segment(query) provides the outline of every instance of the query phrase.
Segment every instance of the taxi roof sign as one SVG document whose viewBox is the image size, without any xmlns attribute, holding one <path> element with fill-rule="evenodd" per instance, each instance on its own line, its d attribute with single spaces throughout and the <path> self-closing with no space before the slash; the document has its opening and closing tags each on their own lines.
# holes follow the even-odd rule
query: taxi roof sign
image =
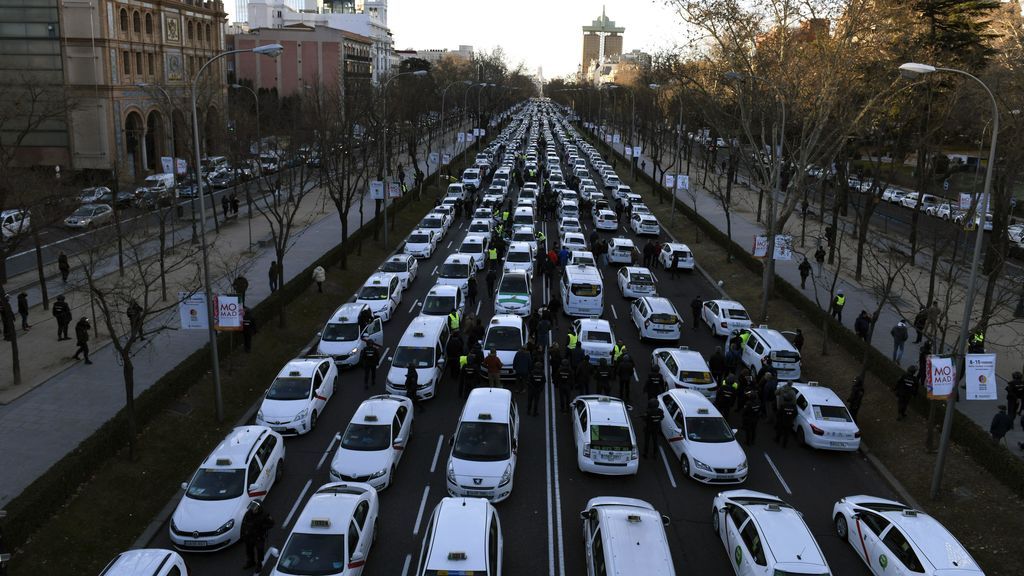
<svg viewBox="0 0 1024 576">
<path fill-rule="evenodd" d="M 331 523 L 329 518 L 312 518 L 310 522 L 310 528 L 330 528 Z"/>
</svg>

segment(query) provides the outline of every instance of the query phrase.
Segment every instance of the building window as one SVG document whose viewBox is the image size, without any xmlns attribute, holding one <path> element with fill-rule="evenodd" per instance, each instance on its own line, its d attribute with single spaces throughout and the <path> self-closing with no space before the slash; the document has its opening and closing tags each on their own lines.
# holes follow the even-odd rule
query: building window
<svg viewBox="0 0 1024 576">
<path fill-rule="evenodd" d="M 137 34 L 141 34 L 142 29 L 141 26 L 141 17 L 139 11 L 133 11 L 133 31 Z"/>
<path fill-rule="evenodd" d="M 210 24 L 206 24 L 206 40 L 207 44 L 212 42 L 212 29 Z"/>
<path fill-rule="evenodd" d="M 125 51 L 122 53 L 123 67 L 123 71 L 126 76 L 131 74 L 131 56 L 129 52 Z"/>
<path fill-rule="evenodd" d="M 128 17 L 128 13 L 126 9 L 122 8 L 120 11 L 120 31 L 127 34 L 129 25 L 128 23 L 129 19 Z"/>
<path fill-rule="evenodd" d="M 135 58 L 136 62 L 135 64 L 136 74 L 141 75 L 143 74 L 143 56 L 142 52 L 135 52 Z"/>
<path fill-rule="evenodd" d="M 155 56 L 152 52 L 147 54 L 148 64 L 148 69 L 147 73 L 150 75 L 155 75 Z"/>
<path fill-rule="evenodd" d="M 187 38 L 189 41 L 193 41 L 194 37 L 194 30 L 193 23 L 194 22 L 190 21 L 187 24 Z"/>
<path fill-rule="evenodd" d="M 148 36 L 153 34 L 153 19 L 151 13 L 146 13 L 145 18 L 145 32 Z"/>
</svg>

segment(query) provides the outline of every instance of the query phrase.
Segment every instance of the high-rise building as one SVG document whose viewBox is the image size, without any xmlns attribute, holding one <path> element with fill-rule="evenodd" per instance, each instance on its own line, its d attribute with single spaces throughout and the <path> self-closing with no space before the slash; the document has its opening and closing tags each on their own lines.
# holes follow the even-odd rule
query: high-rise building
<svg viewBox="0 0 1024 576">
<path fill-rule="evenodd" d="M 622 52 L 622 47 L 624 27 L 616 27 L 615 22 L 610 20 L 606 15 L 604 6 L 602 8 L 602 14 L 588 26 L 583 26 L 583 56 L 581 66 L 581 71 L 584 75 L 588 74 L 595 63 L 599 65 L 604 63 L 610 59 L 617 58 Z"/>
</svg>

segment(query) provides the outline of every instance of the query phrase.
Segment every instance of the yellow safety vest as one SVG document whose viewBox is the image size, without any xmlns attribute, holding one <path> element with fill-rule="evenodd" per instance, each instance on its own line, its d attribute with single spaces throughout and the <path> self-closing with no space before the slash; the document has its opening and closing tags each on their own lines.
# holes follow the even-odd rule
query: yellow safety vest
<svg viewBox="0 0 1024 576">
<path fill-rule="evenodd" d="M 544 241 L 546 238 L 545 234 L 543 232 L 539 231 L 536 234 L 537 239 L 540 241 Z"/>
<path fill-rule="evenodd" d="M 974 343 L 983 343 L 985 338 L 983 333 L 978 332 L 978 333 L 973 334 L 971 337 L 971 341 Z"/>
<path fill-rule="evenodd" d="M 750 332 L 742 332 L 740 336 L 740 340 L 742 345 L 746 345 L 747 342 L 750 336 Z"/>
<path fill-rule="evenodd" d="M 491 261 L 497 260 L 498 254 L 497 256 L 497 251 L 495 248 L 491 248 L 489 249 L 488 250 L 488 256 L 489 260 L 493 260 Z"/>
<path fill-rule="evenodd" d="M 572 350 L 576 348 L 578 341 L 578 337 L 572 333 L 568 333 L 568 342 L 567 349 Z"/>
<path fill-rule="evenodd" d="M 613 349 L 613 360 L 618 361 L 620 357 L 624 354 L 626 350 L 626 346 L 621 346 L 615 345 Z"/>
<path fill-rule="evenodd" d="M 455 330 L 459 329 L 459 319 L 457 313 L 451 313 L 448 315 L 449 321 L 450 329 Z"/>
<path fill-rule="evenodd" d="M 835 304 L 836 306 L 841 307 L 845 305 L 846 296 L 836 296 L 835 300 Z"/>
<path fill-rule="evenodd" d="M 459 357 L 459 363 L 460 369 L 465 367 L 468 363 L 468 357 L 467 355 L 463 355 Z"/>
<path fill-rule="evenodd" d="M 507 211 L 503 211 L 502 214 L 502 219 L 504 220 L 508 220 L 509 216 L 509 212 Z"/>
</svg>

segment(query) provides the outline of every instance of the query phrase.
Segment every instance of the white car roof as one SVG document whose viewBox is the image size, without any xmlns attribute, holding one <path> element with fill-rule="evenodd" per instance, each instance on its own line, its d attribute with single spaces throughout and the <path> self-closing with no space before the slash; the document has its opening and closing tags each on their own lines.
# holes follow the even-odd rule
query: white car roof
<svg viewBox="0 0 1024 576">
<path fill-rule="evenodd" d="M 175 562 L 175 557 L 179 555 L 173 551 L 162 549 L 137 549 L 123 552 L 102 571 L 100 576 L 147 576 L 159 574 L 158 569 L 173 566 Z"/>
<path fill-rule="evenodd" d="M 901 510 L 890 510 L 882 511 L 868 508 L 898 526 L 918 548 L 927 561 L 938 570 L 954 570 L 980 574 L 980 569 L 968 552 L 944 526 L 931 516 L 921 511 L 915 510 L 903 503 L 870 496 L 852 496 L 846 498 L 859 506 L 874 503 L 887 504 L 901 507 Z"/>
<path fill-rule="evenodd" d="M 681 370 L 694 371 L 711 372 L 704 358 L 698 351 L 692 350 L 685 346 L 681 346 L 677 348 L 657 348 L 651 353 L 656 354 L 664 351 L 668 352 L 675 360 Z"/>
<path fill-rule="evenodd" d="M 323 362 L 323 358 L 308 359 L 306 358 L 297 358 L 288 362 L 278 373 L 276 377 L 312 377 L 317 367 Z"/>
<path fill-rule="evenodd" d="M 729 309 L 740 309 L 745 310 L 745 307 L 740 303 L 736 301 L 730 300 L 708 300 L 707 302 L 713 302 L 717 304 L 720 308 Z"/>
<path fill-rule="evenodd" d="M 829 388 L 820 385 L 816 382 L 810 382 L 806 383 L 792 383 L 791 386 L 805 397 L 810 404 L 817 405 L 846 406 L 834 391 Z"/>
<path fill-rule="evenodd" d="M 378 272 L 371 275 L 366 281 L 363 286 L 382 285 L 389 285 L 393 277 L 394 278 L 398 276 L 394 273 Z"/>
<path fill-rule="evenodd" d="M 512 401 L 511 391 L 503 388 L 483 387 L 472 390 L 465 404 L 459 421 L 485 421 L 499 423 L 509 423 L 509 408 Z"/>
<path fill-rule="evenodd" d="M 428 292 L 427 296 L 453 296 L 461 289 L 456 286 L 447 284 L 435 284 Z"/>
<path fill-rule="evenodd" d="M 447 497 L 442 499 L 437 508 L 437 514 L 430 540 L 432 544 L 425 568 L 434 571 L 445 571 L 457 574 L 486 571 L 487 564 L 486 559 L 487 539 L 491 509 L 491 504 L 484 498 L 461 498 Z"/>
<path fill-rule="evenodd" d="M 614 425 L 631 427 L 628 415 L 623 401 L 615 397 L 599 395 L 578 396 L 577 399 L 586 403 L 589 411 L 589 425 Z"/>
<path fill-rule="evenodd" d="M 565 273 L 569 282 L 578 282 L 602 283 L 600 275 L 596 267 L 588 265 L 577 264 L 571 265 L 565 267 Z"/>
<path fill-rule="evenodd" d="M 454 263 L 461 264 L 468 264 L 471 259 L 470 255 L 455 253 L 457 254 L 451 254 L 445 259 L 444 264 Z"/>
<path fill-rule="evenodd" d="M 294 525 L 291 533 L 314 534 L 329 534 L 338 535 L 347 534 L 354 509 L 364 494 L 375 489 L 368 485 L 361 483 L 334 482 L 323 485 L 311 496 Z"/>
<path fill-rule="evenodd" d="M 585 318 L 577 320 L 580 324 L 580 331 L 599 331 L 612 332 L 610 323 L 606 320 L 597 318 Z"/>
<path fill-rule="evenodd" d="M 681 250 L 690 251 L 689 246 L 683 243 L 670 242 L 663 244 L 664 247 L 668 247 L 672 251 Z"/>
<path fill-rule="evenodd" d="M 638 216 L 641 221 L 653 221 L 657 224 L 657 220 L 653 215 L 646 213 L 637 213 L 636 215 Z"/>
<path fill-rule="evenodd" d="M 563 243 L 569 240 L 577 240 L 584 243 L 587 242 L 583 234 L 579 232 L 568 232 L 564 234 Z"/>
<path fill-rule="evenodd" d="M 488 324 L 488 329 L 493 326 L 511 326 L 520 329 L 523 327 L 523 320 L 520 316 L 507 314 L 499 314 L 493 316 Z M 519 274 L 524 274 L 521 270 Z"/>
<path fill-rule="evenodd" d="M 353 303 L 347 303 L 340 306 L 332 315 L 328 322 L 331 323 L 353 323 L 357 321 L 360 313 L 366 306 L 365 304 Z"/>
<path fill-rule="evenodd" d="M 247 464 L 248 458 L 258 441 L 271 432 L 269 428 L 261 426 L 242 426 L 233 429 L 211 453 L 203 463 L 201 468 L 218 469 L 225 469 L 244 468 Z"/>
<path fill-rule="evenodd" d="M 632 239 L 620 237 L 609 239 L 609 243 L 614 246 L 625 246 L 636 247 Z"/>
<path fill-rule="evenodd" d="M 796 351 L 792 344 L 778 331 L 773 329 L 762 327 L 750 328 L 751 332 L 756 334 L 769 347 L 773 349 L 782 349 Z"/>
<path fill-rule="evenodd" d="M 698 415 L 712 417 L 721 417 L 721 414 L 710 400 L 704 396 L 701 392 L 689 389 L 676 388 L 663 393 L 671 398 L 682 407 L 685 415 Z M 706 414 L 701 411 L 707 410 Z"/>
<path fill-rule="evenodd" d="M 635 274 L 652 274 L 650 269 L 643 267 L 629 266 L 625 266 L 619 269 L 625 271 L 630 275 Z"/>
<path fill-rule="evenodd" d="M 437 337 L 447 323 L 447 316 L 440 316 L 420 315 L 413 319 L 409 324 L 399 342 L 397 346 L 416 346 L 433 348 L 437 343 Z"/>
<path fill-rule="evenodd" d="M 607 542 L 606 551 L 627 554 L 623 556 L 616 555 L 616 562 L 610 575 L 635 574 L 665 574 L 664 570 L 673 566 L 667 543 L 661 515 L 648 503 L 638 499 L 618 497 L 601 497 L 590 499 L 586 508 L 598 511 L 601 529 Z"/>
<path fill-rule="evenodd" d="M 654 296 L 650 296 L 641 298 L 647 303 L 651 313 L 670 313 L 678 315 L 678 313 L 671 301 L 667 298 Z"/>
<path fill-rule="evenodd" d="M 358 407 L 352 418 L 352 422 L 390 425 L 399 407 L 409 402 L 408 397 L 402 396 L 384 394 L 373 396 L 362 402 Z"/>
<path fill-rule="evenodd" d="M 516 241 L 509 244 L 508 251 L 511 252 L 528 252 L 532 249 L 529 244 L 525 242 Z"/>
</svg>

